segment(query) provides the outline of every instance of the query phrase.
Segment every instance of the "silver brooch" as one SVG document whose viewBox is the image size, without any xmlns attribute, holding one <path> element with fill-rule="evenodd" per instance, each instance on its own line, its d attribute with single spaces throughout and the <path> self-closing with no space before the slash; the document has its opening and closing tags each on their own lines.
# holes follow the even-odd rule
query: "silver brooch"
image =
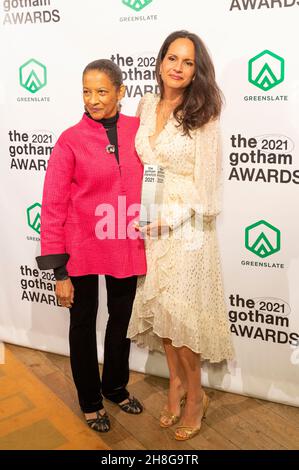
<svg viewBox="0 0 299 470">
<path fill-rule="evenodd" d="M 106 152 L 110 154 L 113 153 L 115 153 L 115 145 L 111 144 L 110 144 L 106 146 Z"/>
</svg>

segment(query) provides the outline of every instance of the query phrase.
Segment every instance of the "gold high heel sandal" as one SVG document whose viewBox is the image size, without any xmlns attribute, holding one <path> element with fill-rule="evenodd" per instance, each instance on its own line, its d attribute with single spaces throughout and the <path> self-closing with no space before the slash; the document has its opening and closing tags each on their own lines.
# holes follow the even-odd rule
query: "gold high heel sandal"
<svg viewBox="0 0 299 470">
<path fill-rule="evenodd" d="M 189 426 L 183 425 L 177 427 L 175 433 L 175 439 L 179 441 L 183 441 L 188 440 L 192 438 L 198 434 L 201 428 L 201 422 L 200 425 L 196 427 Z M 203 400 L 203 412 L 202 418 L 203 420 L 206 416 L 207 410 L 210 402 L 209 398 L 204 391 Z M 181 433 L 177 431 L 183 431 L 184 435 L 180 434 Z"/>
<path fill-rule="evenodd" d="M 163 409 L 160 413 L 160 419 L 159 423 L 161 428 L 166 428 L 170 427 L 174 425 L 179 421 L 180 417 L 180 416 L 172 414 L 169 410 L 165 409 Z M 182 409 L 185 405 L 187 396 L 186 392 L 181 399 L 180 402 L 180 408 L 182 411 Z M 167 424 L 163 422 L 164 417 L 168 420 Z"/>
</svg>

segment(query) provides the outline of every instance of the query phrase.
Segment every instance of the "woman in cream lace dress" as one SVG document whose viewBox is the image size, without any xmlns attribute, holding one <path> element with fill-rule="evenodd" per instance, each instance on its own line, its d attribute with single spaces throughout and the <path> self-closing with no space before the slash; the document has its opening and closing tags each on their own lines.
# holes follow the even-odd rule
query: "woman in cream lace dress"
<svg viewBox="0 0 299 470">
<path fill-rule="evenodd" d="M 218 362 L 232 357 L 232 348 L 222 283 L 220 262 L 216 236 L 215 219 L 219 211 L 220 159 L 218 119 L 221 107 L 221 96 L 215 81 L 213 65 L 203 42 L 195 35 L 182 30 L 171 34 L 164 42 L 157 59 L 157 76 L 162 96 L 146 94 L 139 105 L 140 127 L 136 137 L 136 147 L 143 164 L 160 164 L 165 170 L 163 205 L 158 221 L 143 228 L 136 227 L 146 234 L 147 274 L 139 279 L 128 336 L 140 346 L 148 346 L 150 350 L 165 351 L 169 368 L 170 382 L 167 406 L 162 410 L 160 421 L 161 427 L 168 427 L 174 424 L 181 418 L 181 426 L 176 430 L 175 438 L 179 440 L 189 439 L 199 431 L 202 418 L 208 405 L 208 399 L 201 388 L 200 375 L 200 358 Z M 160 236 L 150 236 L 156 228 Z M 186 396 L 186 405 L 183 411 Z"/>
</svg>

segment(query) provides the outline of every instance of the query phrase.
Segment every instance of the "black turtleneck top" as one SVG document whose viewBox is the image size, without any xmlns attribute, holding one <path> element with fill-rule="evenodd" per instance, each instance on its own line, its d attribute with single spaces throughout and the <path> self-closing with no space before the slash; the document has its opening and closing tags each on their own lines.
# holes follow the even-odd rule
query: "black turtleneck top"
<svg viewBox="0 0 299 470">
<path fill-rule="evenodd" d="M 119 113 L 118 112 L 115 116 L 108 118 L 106 118 L 96 121 L 101 123 L 105 129 L 109 140 L 110 144 L 114 145 L 115 149 L 115 154 L 114 152 L 117 162 L 119 163 L 118 139 L 117 136 L 117 122 L 119 117 Z"/>
</svg>

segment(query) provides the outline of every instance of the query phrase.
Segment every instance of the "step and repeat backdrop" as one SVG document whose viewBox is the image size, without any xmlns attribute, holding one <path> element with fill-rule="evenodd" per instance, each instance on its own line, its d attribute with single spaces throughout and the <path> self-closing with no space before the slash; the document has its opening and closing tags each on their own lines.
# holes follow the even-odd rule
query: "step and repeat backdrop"
<svg viewBox="0 0 299 470">
<path fill-rule="evenodd" d="M 226 101 L 222 116 L 223 164 L 223 210 L 218 219 L 218 235 L 221 252 L 228 316 L 236 353 L 236 361 L 215 366 L 203 364 L 203 383 L 212 387 L 299 406 L 299 212 L 298 208 L 299 170 L 298 152 L 299 136 L 299 59 L 297 49 L 298 39 L 299 1 L 289 0 L 0 0 L 0 35 L 1 44 L 0 107 L 1 115 L 0 138 L 1 263 L 0 268 L 0 340 L 47 351 L 68 354 L 68 311 L 57 305 L 52 274 L 37 270 L 35 258 L 40 252 L 40 216 L 43 182 L 51 150 L 62 131 L 80 120 L 83 111 L 81 83 L 82 70 L 89 61 L 101 58 L 110 58 L 122 68 L 127 91 L 123 104 L 123 113 L 134 115 L 139 101 L 145 92 L 157 92 L 154 69 L 157 52 L 168 33 L 180 29 L 187 29 L 198 34 L 206 43 L 214 61 L 218 81 L 224 93 Z M 165 376 L 167 372 L 164 356 L 132 347 L 130 368 L 148 373 Z M 101 279 L 101 293 L 98 326 L 99 357 L 102 358 L 104 332 L 107 315 L 105 286 Z"/>
</svg>

